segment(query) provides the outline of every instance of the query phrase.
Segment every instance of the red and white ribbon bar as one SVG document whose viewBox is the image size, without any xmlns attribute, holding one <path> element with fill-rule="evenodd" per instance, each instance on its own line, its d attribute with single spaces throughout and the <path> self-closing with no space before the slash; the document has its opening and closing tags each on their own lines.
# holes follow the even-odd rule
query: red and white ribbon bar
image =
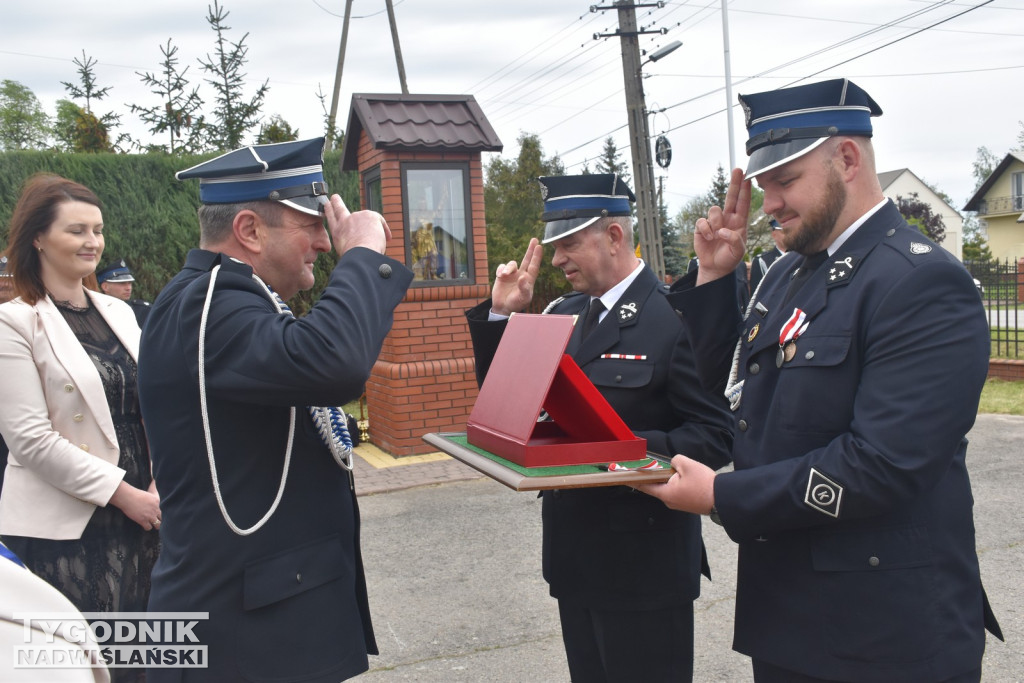
<svg viewBox="0 0 1024 683">
<path fill-rule="evenodd" d="M 607 468 L 609 472 L 636 471 L 651 471 L 663 469 L 663 465 L 657 461 L 653 461 L 650 463 L 640 467 L 629 467 L 621 465 L 617 463 L 610 463 Z"/>
<path fill-rule="evenodd" d="M 625 354 L 611 353 L 601 354 L 600 358 L 605 359 L 639 360 L 647 360 L 647 355 Z"/>
</svg>

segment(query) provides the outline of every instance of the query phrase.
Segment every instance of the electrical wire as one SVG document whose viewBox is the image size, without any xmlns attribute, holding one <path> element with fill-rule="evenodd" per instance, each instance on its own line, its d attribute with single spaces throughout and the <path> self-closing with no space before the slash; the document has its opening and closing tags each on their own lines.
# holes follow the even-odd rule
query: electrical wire
<svg viewBox="0 0 1024 683">
<path fill-rule="evenodd" d="M 897 27 L 898 23 L 917 17 L 929 11 L 952 4 L 954 0 L 944 0 L 940 2 L 933 2 L 927 7 L 873 28 L 869 30 L 798 58 L 794 59 L 738 81 L 734 85 L 765 76 L 774 72 L 846 45 L 874 34 L 884 29 Z M 995 0 L 985 0 L 964 10 L 881 45 L 794 80 L 788 84 L 780 87 L 787 87 L 890 46 L 950 21 L 989 4 Z M 712 112 L 665 130 L 664 134 L 689 126 L 727 111 L 726 107 Z M 563 152 L 562 156 L 570 154 L 626 127 L 626 123 L 605 133 Z M 725 87 L 720 87 L 663 108 L 663 112 L 723 91 Z M 565 166 L 569 168 L 578 165 L 584 161 Z"/>
</svg>

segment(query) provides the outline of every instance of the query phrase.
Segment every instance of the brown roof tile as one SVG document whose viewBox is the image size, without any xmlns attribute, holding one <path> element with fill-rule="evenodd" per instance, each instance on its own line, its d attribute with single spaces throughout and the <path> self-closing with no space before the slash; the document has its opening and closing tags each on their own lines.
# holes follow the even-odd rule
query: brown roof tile
<svg viewBox="0 0 1024 683">
<path fill-rule="evenodd" d="M 360 135 L 364 130 L 374 148 L 401 151 L 501 151 L 504 147 L 472 95 L 357 94 L 353 94 L 341 163 L 342 171 L 357 170 L 357 151 Z"/>
</svg>

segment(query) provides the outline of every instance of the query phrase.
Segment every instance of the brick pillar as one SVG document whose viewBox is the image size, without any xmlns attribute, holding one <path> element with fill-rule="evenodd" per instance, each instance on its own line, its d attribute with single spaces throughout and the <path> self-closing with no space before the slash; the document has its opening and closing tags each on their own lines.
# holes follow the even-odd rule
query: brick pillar
<svg viewBox="0 0 1024 683">
<path fill-rule="evenodd" d="M 425 453 L 436 450 L 421 440 L 426 432 L 465 431 L 465 423 L 477 397 L 474 359 L 464 311 L 490 294 L 485 287 L 474 285 L 457 285 L 444 288 L 413 288 L 396 312 L 394 325 L 367 385 L 367 396 L 371 441 L 383 450 L 397 456 Z M 440 299 L 441 294 L 452 298 Z"/>
<path fill-rule="evenodd" d="M 436 450 L 422 440 L 423 433 L 463 430 L 478 394 L 472 346 L 464 312 L 490 295 L 486 250 L 482 170 L 479 154 L 427 153 L 395 153 L 373 149 L 366 140 L 360 144 L 361 166 L 380 168 L 383 213 L 393 234 L 386 254 L 404 263 L 409 232 L 404 223 L 401 189 L 401 161 L 470 161 L 472 256 L 476 281 L 463 284 L 413 285 L 395 312 L 394 324 L 366 386 L 370 442 L 394 456 L 416 455 Z"/>
<path fill-rule="evenodd" d="M 393 233 L 386 254 L 413 267 L 422 279 L 414 282 L 395 312 L 393 328 L 385 340 L 366 387 L 370 442 L 396 456 L 419 454 L 435 450 L 421 439 L 428 432 L 463 431 L 477 396 L 474 356 L 464 311 L 490 295 L 484 211 L 482 152 L 500 152 L 503 146 L 473 97 L 468 95 L 358 94 L 353 96 L 340 165 L 342 171 L 359 170 L 361 205 L 381 211 Z M 454 256 L 438 280 L 421 254 L 426 241 L 413 241 L 413 232 L 444 213 L 449 232 L 440 231 L 439 253 L 458 254 L 458 273 Z M 459 169 L 464 185 L 456 190 L 451 169 Z M 446 171 L 445 177 L 421 175 L 421 171 Z M 402 197 L 407 189 L 417 196 Z"/>
<path fill-rule="evenodd" d="M 1017 260 L 1017 304 L 1024 303 L 1024 257 Z"/>
</svg>

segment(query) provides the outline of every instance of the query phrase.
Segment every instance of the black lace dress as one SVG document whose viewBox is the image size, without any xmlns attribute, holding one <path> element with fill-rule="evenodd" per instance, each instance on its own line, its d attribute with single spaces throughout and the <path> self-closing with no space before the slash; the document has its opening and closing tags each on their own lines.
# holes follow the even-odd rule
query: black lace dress
<svg viewBox="0 0 1024 683">
<path fill-rule="evenodd" d="M 82 612 L 145 612 L 147 607 L 151 573 L 159 552 L 159 536 L 157 532 L 144 530 L 116 507 L 110 504 L 96 509 L 79 540 L 56 540 L 5 535 L 4 542 L 36 574 L 57 588 Z M 124 481 L 139 489 L 147 490 L 152 480 L 148 448 L 141 419 L 137 388 L 137 364 L 91 302 L 86 309 L 79 309 L 65 302 L 55 301 L 63 316 L 92 360 L 102 380 L 120 448 L 119 467 L 125 470 Z M 139 672 L 113 669 L 115 680 L 133 680 Z"/>
</svg>

